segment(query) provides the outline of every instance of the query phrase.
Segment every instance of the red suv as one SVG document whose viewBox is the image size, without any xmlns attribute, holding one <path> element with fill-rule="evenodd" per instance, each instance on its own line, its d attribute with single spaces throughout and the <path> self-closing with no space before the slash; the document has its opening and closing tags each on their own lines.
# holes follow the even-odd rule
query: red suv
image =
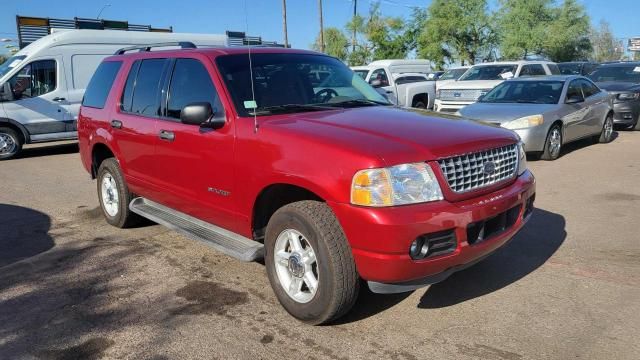
<svg viewBox="0 0 640 360">
<path fill-rule="evenodd" d="M 152 51 L 152 46 L 122 50 L 102 62 L 87 88 L 78 124 L 82 164 L 97 181 L 98 197 L 107 222 L 118 227 L 127 227 L 143 216 L 242 260 L 250 261 L 263 257 L 273 290 L 286 310 L 298 319 L 313 324 L 326 323 L 348 312 L 355 302 L 362 278 L 375 293 L 406 292 L 443 280 L 453 272 L 474 264 L 500 247 L 516 234 L 532 213 L 535 190 L 534 176 L 527 170 L 523 147 L 515 133 L 501 128 L 415 110 L 394 107 L 339 60 L 316 52 L 269 48 L 218 48 L 198 49 L 190 43 L 180 43 L 181 49 Z"/>
</svg>

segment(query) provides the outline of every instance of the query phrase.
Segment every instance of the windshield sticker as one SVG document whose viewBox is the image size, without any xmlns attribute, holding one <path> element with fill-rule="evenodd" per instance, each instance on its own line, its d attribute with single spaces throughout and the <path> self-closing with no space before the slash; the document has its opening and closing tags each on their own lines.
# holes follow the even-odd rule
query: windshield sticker
<svg viewBox="0 0 640 360">
<path fill-rule="evenodd" d="M 245 109 L 255 109 L 257 108 L 257 104 L 255 100 L 247 100 L 249 101 L 244 101 L 244 105 Z"/>
<path fill-rule="evenodd" d="M 8 65 L 9 68 L 13 68 L 17 66 L 22 60 L 21 59 L 17 59 L 13 61 Z"/>
<path fill-rule="evenodd" d="M 509 79 L 514 77 L 514 75 L 511 71 L 507 71 L 509 72 L 506 72 L 499 75 L 504 79 Z"/>
<path fill-rule="evenodd" d="M 634 68 L 633 72 L 640 72 L 640 66 L 638 66 Z"/>
</svg>

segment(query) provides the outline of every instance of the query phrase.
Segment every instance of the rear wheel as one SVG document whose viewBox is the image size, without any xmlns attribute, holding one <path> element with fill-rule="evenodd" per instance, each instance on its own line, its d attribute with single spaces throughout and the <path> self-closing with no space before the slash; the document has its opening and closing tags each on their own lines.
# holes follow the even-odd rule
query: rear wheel
<svg viewBox="0 0 640 360">
<path fill-rule="evenodd" d="M 110 158 L 103 161 L 100 165 L 97 178 L 97 189 L 99 201 L 104 215 L 107 222 L 112 225 L 121 228 L 131 227 L 139 222 L 141 218 L 136 214 L 130 211 L 128 205 L 135 196 L 128 189 L 118 162 L 114 158 Z"/>
<path fill-rule="evenodd" d="M 603 127 L 601 133 L 597 138 L 598 142 L 601 143 L 607 143 L 611 141 L 613 137 L 613 127 L 614 127 L 612 114 L 608 114 L 604 122 Z"/>
<path fill-rule="evenodd" d="M 14 129 L 6 127 L 0 127 L 0 160 L 9 159 L 16 156 L 22 149 L 22 141 L 20 136 Z"/>
<path fill-rule="evenodd" d="M 273 215 L 268 223 L 265 240 L 265 263 L 271 285 L 279 301 L 291 315 L 304 322 L 316 325 L 329 322 L 343 315 L 350 310 L 356 300 L 359 289 L 359 279 L 349 245 L 341 227 L 331 209 L 324 203 L 316 201 L 300 201 L 283 206 Z"/>
<path fill-rule="evenodd" d="M 556 160 L 560 156 L 562 145 L 562 128 L 560 124 L 556 124 L 551 127 L 548 133 L 541 159 L 546 160 Z"/>
</svg>

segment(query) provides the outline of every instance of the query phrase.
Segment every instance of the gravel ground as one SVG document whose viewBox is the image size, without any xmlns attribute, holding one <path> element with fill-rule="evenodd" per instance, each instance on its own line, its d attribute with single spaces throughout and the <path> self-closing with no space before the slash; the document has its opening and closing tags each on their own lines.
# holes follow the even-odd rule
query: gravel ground
<svg viewBox="0 0 640 360">
<path fill-rule="evenodd" d="M 538 180 L 537 207 L 531 220 L 512 242 L 488 259 L 433 286 L 412 293 L 384 296 L 363 291 L 353 311 L 337 324 L 312 328 L 293 319 L 281 308 L 271 290 L 262 263 L 241 263 L 155 224 L 122 231 L 105 224 L 98 206 L 95 184 L 82 169 L 75 143 L 27 147 L 22 158 L 0 162 L 0 359 L 236 359 L 285 358 L 334 359 L 637 359 L 640 349 L 640 236 L 634 226 L 640 214 L 640 133 L 620 132 L 612 144 L 591 145 L 587 140 L 568 146 L 561 158 L 555 162 L 531 161 L 530 166 Z"/>
</svg>

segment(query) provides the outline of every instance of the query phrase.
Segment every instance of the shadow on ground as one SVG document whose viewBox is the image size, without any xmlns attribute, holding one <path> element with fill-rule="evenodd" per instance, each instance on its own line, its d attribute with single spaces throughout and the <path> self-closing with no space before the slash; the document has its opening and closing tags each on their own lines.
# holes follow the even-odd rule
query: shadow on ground
<svg viewBox="0 0 640 360">
<path fill-rule="evenodd" d="M 36 255 L 51 249 L 54 245 L 53 239 L 49 236 L 48 232 L 51 225 L 51 221 L 48 215 L 31 209 L 18 206 L 4 204 L 0 204 L 0 268 L 13 263 Z"/>
<path fill-rule="evenodd" d="M 504 247 L 488 258 L 469 268 L 454 274 L 443 282 L 430 286 L 423 295 L 417 307 L 422 308 L 440 308 L 454 305 L 475 298 L 480 297 L 506 287 L 533 272 L 545 263 L 559 248 L 566 238 L 565 221 L 564 216 L 536 208 L 530 220 L 520 232 Z"/>
<path fill-rule="evenodd" d="M 560 158 L 569 154 L 575 151 L 578 151 L 585 148 L 597 144 L 590 136 L 589 138 L 585 138 L 580 140 L 571 142 L 563 145 L 561 151 Z M 527 160 L 532 161 L 539 160 L 539 155 L 527 154 Z M 619 133 L 617 131 L 613 131 L 611 142 L 613 142 L 619 137 Z"/>
<path fill-rule="evenodd" d="M 24 148 L 20 154 L 16 157 L 16 159 L 37 157 L 54 155 L 58 155 L 75 153 L 79 152 L 78 142 L 72 143 L 66 143 L 60 144 L 52 143 L 52 145 L 33 147 L 28 147 Z"/>
</svg>

